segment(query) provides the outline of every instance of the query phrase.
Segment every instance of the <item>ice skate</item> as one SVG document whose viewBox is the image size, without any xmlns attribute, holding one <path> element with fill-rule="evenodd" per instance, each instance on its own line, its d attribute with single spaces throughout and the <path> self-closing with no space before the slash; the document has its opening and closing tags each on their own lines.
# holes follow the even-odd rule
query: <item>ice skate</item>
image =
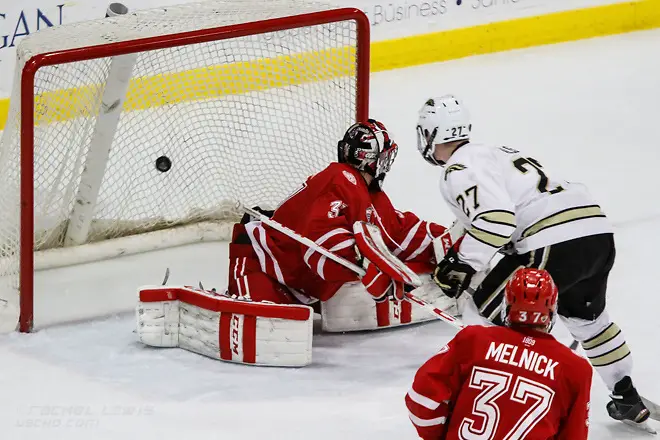
<svg viewBox="0 0 660 440">
<path fill-rule="evenodd" d="M 626 376 L 615 384 L 613 392 L 610 396 L 612 400 L 607 405 L 607 409 L 608 413 L 613 419 L 621 421 L 627 424 L 654 434 L 657 432 L 647 424 L 650 414 L 650 410 L 646 407 L 637 391 L 633 385 L 630 377 Z"/>
</svg>

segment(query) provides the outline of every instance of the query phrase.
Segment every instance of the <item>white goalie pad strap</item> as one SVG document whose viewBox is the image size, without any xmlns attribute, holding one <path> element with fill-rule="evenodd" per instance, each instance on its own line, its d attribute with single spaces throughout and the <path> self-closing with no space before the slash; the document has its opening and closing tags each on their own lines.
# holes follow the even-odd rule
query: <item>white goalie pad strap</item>
<svg viewBox="0 0 660 440">
<path fill-rule="evenodd" d="M 138 338 L 145 344 L 159 347 L 175 346 L 216 359 L 232 362 L 260 365 L 300 367 L 311 364 L 312 346 L 313 312 L 310 307 L 301 305 L 285 305 L 239 300 L 190 287 L 158 287 L 144 287 L 139 291 L 140 301 L 138 307 Z M 167 319 L 158 312 L 163 303 L 176 304 L 176 318 L 170 313 Z M 160 342 L 167 328 L 171 333 L 176 321 L 176 341 L 165 338 L 169 346 Z M 163 324 L 146 326 L 146 322 L 158 322 Z"/>
<path fill-rule="evenodd" d="M 345 284 L 328 300 L 321 303 L 322 329 L 328 332 L 339 332 L 373 330 L 423 322 L 438 319 L 435 315 L 422 308 L 407 301 L 395 301 L 391 300 L 376 303 L 359 282 Z M 455 316 L 457 312 L 456 300 L 448 297 L 432 282 L 428 281 L 412 291 L 412 294 Z"/>
<path fill-rule="evenodd" d="M 157 347 L 177 347 L 179 342 L 179 302 L 174 295 L 161 301 L 153 302 L 145 302 L 139 301 L 136 309 L 137 327 L 137 332 L 139 341 L 147 345 Z"/>
</svg>

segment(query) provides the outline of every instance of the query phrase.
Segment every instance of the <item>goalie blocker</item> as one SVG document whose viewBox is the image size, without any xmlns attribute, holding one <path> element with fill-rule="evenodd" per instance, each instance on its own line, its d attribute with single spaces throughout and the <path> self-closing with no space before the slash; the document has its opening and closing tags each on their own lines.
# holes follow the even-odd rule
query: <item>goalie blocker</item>
<svg viewBox="0 0 660 440">
<path fill-rule="evenodd" d="M 302 367 L 311 363 L 312 351 L 313 310 L 306 305 L 287 305 L 237 300 L 230 297 L 186 286 L 180 287 L 154 286 L 140 288 L 139 293 L 139 302 L 136 309 L 138 338 L 144 344 L 156 347 L 178 347 L 219 360 L 246 364 L 293 367 Z"/>
</svg>

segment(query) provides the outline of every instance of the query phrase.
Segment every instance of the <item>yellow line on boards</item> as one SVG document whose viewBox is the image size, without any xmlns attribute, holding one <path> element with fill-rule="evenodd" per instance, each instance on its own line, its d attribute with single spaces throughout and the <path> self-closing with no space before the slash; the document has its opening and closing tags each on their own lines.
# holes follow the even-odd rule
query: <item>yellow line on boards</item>
<svg viewBox="0 0 660 440">
<path fill-rule="evenodd" d="M 660 0 L 642 0 L 582 9 L 498 22 L 467 28 L 452 30 L 372 43 L 372 72 L 450 60 L 471 56 L 589 38 L 660 27 Z"/>
<path fill-rule="evenodd" d="M 340 76 L 346 76 L 354 73 L 356 62 L 356 51 L 354 47 L 347 46 L 313 52 L 259 59 L 252 61 L 218 65 L 147 77 L 138 77 L 131 79 L 124 107 L 125 111 L 140 110 L 185 102 L 216 98 L 221 96 L 240 94 L 255 91 L 326 80 Z M 36 124 L 56 122 L 89 115 L 98 111 L 94 106 L 99 104 L 103 90 L 102 83 L 75 88 L 59 90 L 44 93 L 35 97 L 35 116 Z"/>
<path fill-rule="evenodd" d="M 641 0 L 498 22 L 466 28 L 439 32 L 371 43 L 371 71 L 375 72 L 484 54 L 660 27 L 660 0 Z M 355 54 L 354 48 L 339 48 L 313 52 L 216 66 L 150 77 L 134 78 L 129 89 L 125 110 L 137 110 L 178 103 L 329 79 L 353 73 Z M 83 115 L 89 111 L 90 94 L 103 93 L 98 84 L 78 88 L 48 92 L 38 97 L 35 104 L 37 123 L 60 121 Z M 9 99 L 1 99 L 0 104 L 0 129 L 4 128 L 9 110 Z"/>
</svg>

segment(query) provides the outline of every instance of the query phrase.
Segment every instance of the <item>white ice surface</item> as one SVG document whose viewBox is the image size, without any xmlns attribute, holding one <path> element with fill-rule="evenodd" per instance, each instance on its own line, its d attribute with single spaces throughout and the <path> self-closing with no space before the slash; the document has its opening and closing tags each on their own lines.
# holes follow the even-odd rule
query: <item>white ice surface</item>
<svg viewBox="0 0 660 440">
<path fill-rule="evenodd" d="M 49 327 L 29 335 L 11 334 L 0 338 L 0 440 L 139 439 L 396 439 L 415 438 L 402 401 L 417 367 L 455 333 L 450 327 L 439 322 L 402 329 L 367 334 L 315 335 L 313 365 L 303 369 L 255 368 L 226 364 L 176 349 L 156 350 L 136 344 L 132 316 L 121 315 L 90 322 Z M 428 96 L 452 92 L 462 95 L 474 115 L 474 138 L 520 148 L 569 178 L 586 182 L 617 227 L 618 259 L 610 279 L 609 310 L 624 331 L 635 358 L 634 380 L 642 392 L 652 399 L 660 399 L 658 373 L 660 321 L 656 318 L 660 301 L 656 295 L 656 253 L 660 245 L 660 206 L 657 202 L 656 170 L 660 154 L 657 104 L 660 100 L 660 58 L 654 56 L 660 44 L 660 30 L 473 58 L 376 74 L 372 83 L 372 115 L 384 121 L 395 135 L 402 152 L 385 184 L 396 206 L 445 223 L 452 220 L 435 187 L 439 171 L 425 164 L 414 150 L 416 111 Z M 173 273 L 173 282 L 194 282 L 201 276 L 207 285 L 221 285 L 224 279 L 226 246 L 201 245 L 150 255 L 38 274 L 37 282 L 45 292 L 37 296 L 37 322 L 55 308 L 70 308 L 75 316 L 77 304 L 48 302 L 47 289 L 67 289 L 70 284 L 86 282 L 96 292 L 107 292 L 109 304 L 122 297 L 110 311 L 120 310 L 140 283 L 158 282 L 164 268 L 177 259 L 182 264 Z M 644 438 L 648 436 L 607 418 L 604 407 L 608 392 L 596 376 L 593 385 L 591 439 Z M 564 328 L 558 327 L 555 334 L 565 343 L 570 341 Z"/>
</svg>

